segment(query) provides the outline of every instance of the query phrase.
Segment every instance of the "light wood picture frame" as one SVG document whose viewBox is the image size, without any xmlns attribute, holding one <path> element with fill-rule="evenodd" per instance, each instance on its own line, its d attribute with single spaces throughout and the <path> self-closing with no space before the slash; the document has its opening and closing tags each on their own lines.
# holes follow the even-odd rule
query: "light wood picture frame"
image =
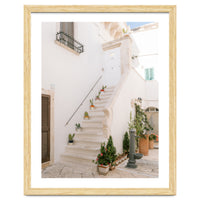
<svg viewBox="0 0 200 200">
<path fill-rule="evenodd" d="M 140 6 L 128 5 L 125 6 L 121 5 L 103 5 L 99 6 L 91 5 L 70 6 L 62 5 L 57 6 L 25 5 L 24 8 L 24 194 L 27 195 L 176 195 L 176 6 L 172 5 L 164 5 L 148 6 L 144 5 Z M 31 13 L 66 13 L 64 12 L 75 13 L 96 13 L 94 12 L 102 13 L 169 13 L 169 187 L 167 188 L 32 188 L 31 183 Z"/>
</svg>

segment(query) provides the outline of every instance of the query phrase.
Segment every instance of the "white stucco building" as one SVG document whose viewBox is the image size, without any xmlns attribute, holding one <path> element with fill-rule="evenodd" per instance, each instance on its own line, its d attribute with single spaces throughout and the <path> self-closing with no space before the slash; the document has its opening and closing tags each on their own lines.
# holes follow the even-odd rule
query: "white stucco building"
<svg viewBox="0 0 200 200">
<path fill-rule="evenodd" d="M 158 57 L 158 52 L 156 48 L 155 41 L 146 39 L 147 36 L 156 39 L 155 32 L 158 27 L 153 25 L 149 26 L 144 31 L 134 30 L 128 34 L 123 34 L 123 28 L 128 29 L 126 23 L 119 22 L 89 23 L 84 22 L 66 23 L 47 22 L 42 24 L 42 162 L 44 165 L 53 162 L 62 161 L 74 165 L 81 162 L 86 165 L 92 163 L 91 160 L 95 158 L 99 150 L 101 142 L 106 141 L 111 134 L 118 153 L 122 153 L 122 139 L 124 134 L 128 129 L 129 114 L 132 109 L 131 105 L 131 101 L 139 97 L 143 98 L 143 107 L 149 111 L 148 107 L 159 109 L 158 98 L 158 84 L 157 80 L 145 80 L 144 72 L 146 68 L 150 68 L 155 67 L 155 77 L 157 77 L 156 70 L 157 66 L 155 57 L 147 60 L 141 58 L 143 54 L 154 54 Z M 100 95 L 102 101 L 94 101 L 95 109 L 90 111 L 90 99 L 94 99 L 103 85 L 107 85 L 105 92 Z M 75 133 L 74 145 L 68 146 L 68 133 Z M 75 132 L 75 123 L 80 123 L 83 128 L 80 133 Z M 85 110 L 89 113 L 90 119 L 85 121 L 83 118 Z M 149 30 L 152 34 L 146 34 Z"/>
</svg>

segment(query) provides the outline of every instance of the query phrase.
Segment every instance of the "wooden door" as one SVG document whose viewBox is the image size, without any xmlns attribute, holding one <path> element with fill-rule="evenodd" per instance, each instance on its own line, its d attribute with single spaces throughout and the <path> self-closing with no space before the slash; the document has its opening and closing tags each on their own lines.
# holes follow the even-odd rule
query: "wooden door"
<svg viewBox="0 0 200 200">
<path fill-rule="evenodd" d="M 50 161 L 50 96 L 48 95 L 42 95 L 42 127 L 42 137 L 41 135 L 42 143 L 42 163 Z"/>
</svg>

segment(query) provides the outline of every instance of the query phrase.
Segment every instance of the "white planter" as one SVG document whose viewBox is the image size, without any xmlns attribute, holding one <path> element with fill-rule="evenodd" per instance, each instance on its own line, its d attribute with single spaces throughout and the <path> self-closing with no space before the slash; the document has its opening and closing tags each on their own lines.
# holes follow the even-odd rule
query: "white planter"
<svg viewBox="0 0 200 200">
<path fill-rule="evenodd" d="M 78 132 L 81 132 L 81 128 L 79 128 L 75 130 Z"/>
<path fill-rule="evenodd" d="M 94 107 L 90 107 L 90 110 L 94 110 Z"/>
<path fill-rule="evenodd" d="M 99 174 L 106 175 L 109 171 L 109 165 L 106 166 L 104 165 L 101 166 L 100 164 L 98 167 Z"/>
</svg>

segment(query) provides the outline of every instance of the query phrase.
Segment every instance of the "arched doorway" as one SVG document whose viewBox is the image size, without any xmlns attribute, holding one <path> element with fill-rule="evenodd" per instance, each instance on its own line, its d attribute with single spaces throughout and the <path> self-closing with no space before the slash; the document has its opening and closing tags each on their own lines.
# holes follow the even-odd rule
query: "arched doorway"
<svg viewBox="0 0 200 200">
<path fill-rule="evenodd" d="M 157 134 L 158 136 L 159 134 L 159 109 L 155 107 L 149 107 L 145 109 L 145 112 L 150 123 L 153 128 L 153 133 Z"/>
</svg>

